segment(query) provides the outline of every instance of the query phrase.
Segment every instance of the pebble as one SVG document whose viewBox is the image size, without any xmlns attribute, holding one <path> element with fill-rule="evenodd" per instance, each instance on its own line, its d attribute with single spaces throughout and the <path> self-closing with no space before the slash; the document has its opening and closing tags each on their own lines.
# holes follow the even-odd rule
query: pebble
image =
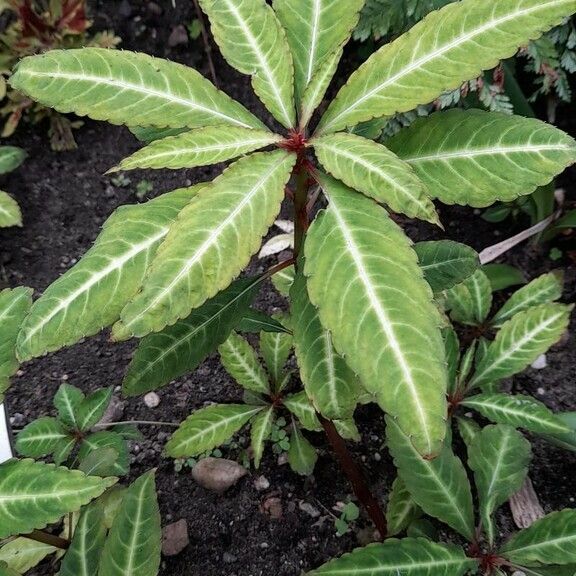
<svg viewBox="0 0 576 576">
<path fill-rule="evenodd" d="M 263 502 L 262 507 L 263 511 L 268 514 L 271 518 L 276 519 L 281 519 L 283 515 L 283 511 L 282 502 L 280 498 L 276 497 L 269 497 Z"/>
<path fill-rule="evenodd" d="M 10 424 L 15 427 L 22 427 L 25 423 L 25 418 L 23 414 L 19 413 L 14 413 L 10 418 Z"/>
<path fill-rule="evenodd" d="M 300 511 L 301 510 L 313 518 L 318 518 L 320 515 L 320 511 L 316 508 L 310 503 L 309 502 L 301 501 L 299 504 Z"/>
<path fill-rule="evenodd" d="M 541 354 L 530 366 L 534 369 L 539 370 L 543 369 L 547 367 L 547 358 L 546 354 Z"/>
<path fill-rule="evenodd" d="M 162 553 L 166 556 L 175 556 L 184 550 L 188 546 L 189 542 L 188 529 L 186 520 L 182 519 L 164 527 L 162 537 Z"/>
<path fill-rule="evenodd" d="M 160 397 L 154 392 L 148 392 L 144 397 L 144 402 L 148 408 L 156 408 L 160 403 Z"/>
<path fill-rule="evenodd" d="M 254 480 L 254 486 L 257 491 L 263 491 L 267 490 L 270 486 L 270 482 L 268 480 L 265 476 L 261 475 Z"/>
<path fill-rule="evenodd" d="M 537 390 L 537 394 L 541 396 L 545 395 L 546 392 L 544 388 L 540 387 Z"/>
<path fill-rule="evenodd" d="M 232 554 L 228 552 L 224 552 L 222 559 L 225 564 L 232 564 L 236 562 L 237 561 L 237 557 Z"/>
<path fill-rule="evenodd" d="M 192 475 L 194 479 L 198 484 L 207 489 L 218 493 L 222 493 L 237 483 L 239 479 L 247 474 L 247 470 L 235 461 L 219 458 L 208 457 L 201 460 L 196 464 L 192 470 Z"/>
</svg>

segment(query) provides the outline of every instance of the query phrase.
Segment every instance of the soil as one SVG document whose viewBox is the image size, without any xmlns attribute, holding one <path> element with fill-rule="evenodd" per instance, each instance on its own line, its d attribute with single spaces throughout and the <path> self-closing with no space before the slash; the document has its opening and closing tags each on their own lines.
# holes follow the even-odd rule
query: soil
<svg viewBox="0 0 576 576">
<path fill-rule="evenodd" d="M 321 453 L 313 478 L 300 478 L 268 450 L 259 472 L 252 472 L 222 496 L 206 491 L 195 483 L 188 469 L 175 473 L 173 462 L 160 454 L 170 429 L 142 426 L 145 439 L 133 446 L 132 478 L 156 466 L 159 500 L 164 524 L 185 518 L 191 543 L 179 556 L 163 559 L 161 575 L 248 576 L 270 575 L 295 576 L 359 545 L 370 531 L 370 522 L 363 515 L 352 532 L 340 538 L 335 535 L 332 508 L 353 495 L 322 434 L 309 435 Z M 75 263 L 90 246 L 106 218 L 121 204 L 137 202 L 136 185 L 145 179 L 154 185 L 149 197 L 216 176 L 222 168 L 158 172 L 142 171 L 128 174 L 132 182 L 122 187 L 104 172 L 140 146 L 127 129 L 87 120 L 76 134 L 78 150 L 59 154 L 50 151 L 45 126 L 23 126 L 9 143 L 24 147 L 30 155 L 22 169 L 5 178 L 2 188 L 15 195 L 24 213 L 24 228 L 0 230 L 0 286 L 32 285 L 38 295 L 59 275 Z M 52 414 L 51 398 L 64 380 L 87 391 L 103 386 L 119 386 L 135 344 L 112 344 L 105 333 L 74 346 L 24 365 L 14 381 L 8 400 L 15 430 L 41 415 Z M 174 45 L 175 28 L 195 18 L 192 2 L 181 0 L 152 3 L 122 0 L 90 2 L 97 29 L 113 28 L 123 39 L 122 47 L 146 52 L 182 62 L 209 74 L 202 41 Z M 179 422 L 207 401 L 239 401 L 241 393 L 213 356 L 194 373 L 159 391 L 160 406 L 149 409 L 140 398 L 125 401 L 122 419 Z M 574 322 L 566 339 L 549 353 L 546 370 L 529 369 L 510 384 L 515 391 L 532 394 L 555 410 L 576 410 L 575 394 L 576 340 Z M 546 512 L 574 506 L 576 454 L 568 453 L 535 438 L 531 477 Z M 363 407 L 357 414 L 363 441 L 349 447 L 363 466 L 376 496 L 384 503 L 395 473 L 383 444 L 383 417 L 378 410 Z M 496 226 L 486 223 L 472 210 L 442 207 L 441 215 L 448 237 L 482 249 L 526 227 L 527 222 L 521 219 Z M 505 261 L 518 266 L 531 278 L 559 266 L 567 268 L 565 300 L 573 302 L 576 296 L 576 273 L 569 259 L 553 263 L 547 256 L 549 248 L 525 243 L 508 254 Z M 229 68 L 215 52 L 214 57 L 219 80 L 228 93 L 265 118 L 270 118 L 253 94 L 248 80 Z M 269 285 L 259 294 L 258 307 L 270 312 L 285 305 Z M 426 224 L 405 223 L 413 239 L 441 238 L 441 234 Z M 264 511 L 264 503 L 272 497 L 279 499 L 283 511 L 277 520 Z M 561 178 L 570 198 L 574 201 L 573 171 Z M 253 481 L 262 474 L 270 483 L 269 489 L 258 493 Z M 514 529 L 507 509 L 501 516 L 503 535 Z M 52 567 L 46 562 L 30 574 L 52 574 Z M 273 261 L 252 263 L 251 272 L 265 270 Z M 306 502 L 320 513 L 316 518 L 300 507 Z M 342 67 L 353 68 L 353 51 Z"/>
</svg>

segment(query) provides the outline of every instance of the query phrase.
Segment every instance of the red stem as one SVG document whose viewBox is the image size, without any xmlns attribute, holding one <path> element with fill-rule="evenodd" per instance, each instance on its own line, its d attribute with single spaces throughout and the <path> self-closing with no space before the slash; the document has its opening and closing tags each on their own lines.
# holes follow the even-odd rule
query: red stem
<svg viewBox="0 0 576 576">
<path fill-rule="evenodd" d="M 48 545 L 65 550 L 67 550 L 70 545 L 70 541 L 48 533 L 39 530 L 35 530 L 28 534 L 23 534 L 22 537 Z"/>
</svg>

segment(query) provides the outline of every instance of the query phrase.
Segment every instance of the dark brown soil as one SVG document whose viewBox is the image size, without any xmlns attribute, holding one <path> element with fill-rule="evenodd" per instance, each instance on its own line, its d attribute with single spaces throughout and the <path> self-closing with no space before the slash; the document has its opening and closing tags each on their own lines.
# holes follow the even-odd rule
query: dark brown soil
<svg viewBox="0 0 576 576">
<path fill-rule="evenodd" d="M 188 522 L 190 545 L 180 556 L 163 560 L 161 575 L 220 576 L 296 575 L 358 545 L 358 536 L 354 532 L 338 539 L 329 512 L 336 503 L 351 498 L 351 488 L 336 465 L 322 435 L 311 435 L 321 454 L 314 476 L 308 480 L 295 475 L 269 451 L 259 472 L 250 474 L 223 496 L 199 488 L 187 470 L 176 474 L 171 461 L 160 454 L 169 429 L 143 427 L 145 440 L 134 447 L 132 476 L 157 466 L 159 496 L 164 524 L 183 518 Z M 0 286 L 30 285 L 39 293 L 81 257 L 98 234 L 100 226 L 118 205 L 136 202 L 136 184 L 144 178 L 155 185 L 151 196 L 197 181 L 212 179 L 220 169 L 130 173 L 131 183 L 125 187 L 115 186 L 104 172 L 139 146 L 134 137 L 124 128 L 89 121 L 76 133 L 79 149 L 68 153 L 51 153 L 44 126 L 22 128 L 10 143 L 23 146 L 30 156 L 23 168 L 5 179 L 1 186 L 16 196 L 24 212 L 24 228 L 0 230 Z M 134 344 L 112 345 L 104 334 L 71 348 L 24 365 L 8 397 L 15 429 L 53 410 L 50 401 L 60 383 L 66 380 L 86 391 L 103 386 L 119 387 Z M 122 46 L 177 60 L 208 73 L 201 41 L 170 48 L 168 40 L 175 26 L 189 23 L 194 17 L 192 2 L 180 0 L 159 2 L 161 15 L 150 2 L 126 1 L 92 2 L 97 29 L 113 27 L 124 39 Z M 192 411 L 210 400 L 223 402 L 238 400 L 242 394 L 213 357 L 192 374 L 160 392 L 161 404 L 150 410 L 140 398 L 127 401 L 122 419 L 181 421 Z M 568 338 L 548 355 L 548 368 L 541 371 L 529 369 L 511 383 L 515 390 L 532 394 L 556 410 L 576 410 L 575 388 L 576 345 L 573 325 Z M 576 494 L 573 479 L 576 456 L 535 439 L 531 476 L 546 511 L 574 506 Z M 363 464 L 374 491 L 383 503 L 395 473 L 383 444 L 383 418 L 377 410 L 363 409 L 357 413 L 363 441 L 351 448 Z M 471 210 L 443 208 L 441 213 L 449 237 L 481 249 L 525 227 L 526 221 L 510 222 L 497 228 L 483 221 Z M 251 90 L 249 81 L 232 70 L 216 55 L 216 67 L 221 85 L 231 95 L 267 118 Z M 559 265 L 547 259 L 548 248 L 521 245 L 506 258 L 532 277 Z M 282 300 L 268 287 L 260 293 L 259 306 L 270 311 L 283 305 Z M 282 517 L 274 520 L 262 510 L 263 502 L 272 496 L 281 499 Z M 440 235 L 425 224 L 408 224 L 408 232 L 413 238 L 424 239 Z M 568 268 L 565 300 L 575 301 L 576 272 Z M 263 474 L 271 484 L 268 490 L 257 492 L 253 480 Z M 321 518 L 313 518 L 299 506 L 306 501 L 319 511 Z M 574 200 L 573 171 L 563 181 Z M 504 534 L 513 529 L 507 514 L 502 515 Z M 253 271 L 269 266 L 270 262 L 253 263 Z M 363 517 L 356 528 L 371 524 Z M 48 565 L 35 573 L 50 573 Z M 559 264 L 568 267 L 569 258 Z"/>
</svg>

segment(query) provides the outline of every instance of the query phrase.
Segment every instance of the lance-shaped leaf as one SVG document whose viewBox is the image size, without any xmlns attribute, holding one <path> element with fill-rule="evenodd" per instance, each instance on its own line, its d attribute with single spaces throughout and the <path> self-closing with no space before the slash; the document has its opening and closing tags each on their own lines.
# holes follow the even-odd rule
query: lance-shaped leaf
<svg viewBox="0 0 576 576">
<path fill-rule="evenodd" d="M 30 313 L 23 325 L 18 341 L 18 354 L 23 361 L 77 342 L 82 338 L 96 333 L 117 320 L 123 307 L 139 290 L 150 262 L 178 214 L 204 185 L 189 188 L 177 190 L 141 205 L 121 207 L 109 218 L 93 246 L 76 265 L 54 282 L 34 304 Z"/>
<path fill-rule="evenodd" d="M 27 425 L 18 435 L 16 441 L 16 449 L 19 454 L 26 457 L 37 458 L 51 454 L 57 449 L 61 441 L 70 438 L 70 433 L 66 429 L 56 418 L 48 417 L 42 417 Z"/>
<path fill-rule="evenodd" d="M 259 468 L 264 449 L 265 443 L 270 437 L 275 415 L 274 407 L 272 406 L 257 414 L 253 419 L 251 423 L 251 446 L 254 457 L 254 465 L 257 470 Z"/>
<path fill-rule="evenodd" d="M 255 92 L 275 118 L 287 128 L 293 127 L 295 123 L 294 90 L 294 65 L 285 32 L 271 7 L 263 0 L 200 0 L 200 5 L 209 18 L 213 36 L 225 59 L 234 67 L 241 72 L 252 76 L 252 85 Z"/>
<path fill-rule="evenodd" d="M 462 405 L 476 410 L 485 417 L 494 422 L 522 428 L 539 434 L 562 434 L 570 431 L 569 426 L 558 417 L 542 403 L 529 396 L 521 395 L 512 395 L 497 393 L 486 393 L 470 397 L 463 401 Z"/>
<path fill-rule="evenodd" d="M 244 388 L 259 393 L 266 394 L 270 392 L 270 388 L 268 376 L 261 363 L 255 351 L 249 343 L 241 336 L 234 332 L 232 332 L 226 341 L 218 347 L 222 363 L 227 372 Z"/>
<path fill-rule="evenodd" d="M 474 532 L 474 519 L 471 489 L 463 464 L 454 454 L 448 444 L 444 446 L 439 456 L 431 460 L 423 458 L 415 449 L 409 438 L 391 417 L 387 416 L 387 442 L 399 475 L 414 500 L 425 513 L 442 521 L 467 538 L 472 539 Z"/>
<path fill-rule="evenodd" d="M 154 471 L 145 474 L 136 480 L 125 492 L 118 512 L 115 518 L 105 543 L 100 567 L 99 576 L 157 576 L 161 558 L 161 518 L 156 495 Z"/>
<path fill-rule="evenodd" d="M 266 333 L 264 332 L 291 334 L 291 331 L 275 318 L 255 309 L 250 308 L 244 315 L 237 326 L 238 331 L 248 333 Z"/>
<path fill-rule="evenodd" d="M 142 142 L 148 143 L 165 138 L 181 134 L 190 129 L 184 128 L 159 128 L 155 126 L 140 127 L 138 126 L 129 126 L 129 130 Z"/>
<path fill-rule="evenodd" d="M 460 417 L 456 419 L 459 433 L 467 447 L 468 455 L 470 452 L 470 448 L 477 434 L 480 432 L 481 428 L 472 418 L 466 417 L 460 418 Z"/>
<path fill-rule="evenodd" d="M 574 0 L 518 0 L 514 1 L 486 0 L 480 3 L 476 0 L 463 0 L 430 14 L 407 33 L 379 50 L 353 74 L 332 103 L 319 125 L 319 133 L 334 132 L 376 117 L 390 116 L 396 113 L 408 111 L 434 100 L 444 92 L 458 87 L 467 80 L 476 78 L 483 69 L 493 68 L 499 60 L 512 56 L 519 47 L 536 38 L 575 11 Z"/>
<path fill-rule="evenodd" d="M 317 310 L 309 300 L 305 276 L 299 272 L 291 290 L 291 310 L 294 328 L 294 340 L 298 364 L 307 395 L 318 412 L 328 419 L 333 420 L 350 418 L 356 406 L 360 390 L 357 378 L 342 358 L 334 349 L 330 333 L 322 326 Z"/>
<path fill-rule="evenodd" d="M 389 497 L 386 513 L 386 518 L 388 529 L 388 536 L 394 536 L 406 529 L 414 520 L 421 516 L 422 512 L 420 508 L 413 499 L 401 478 L 397 477 L 394 481 Z"/>
<path fill-rule="evenodd" d="M 272 276 L 272 283 L 278 292 L 283 296 L 287 297 L 295 277 L 295 270 L 294 266 L 290 266 L 277 273 Z"/>
<path fill-rule="evenodd" d="M 116 482 L 115 478 L 88 477 L 78 471 L 26 459 L 24 460 L 10 460 L 0 465 L 0 538 L 6 538 L 12 535 L 29 533 L 35 529 L 42 529 L 48 524 L 56 522 L 64 515 L 78 510 L 93 499 L 101 495 L 105 490 Z"/>
<path fill-rule="evenodd" d="M 574 576 L 576 573 L 576 564 L 569 564 L 571 565 L 560 566 L 556 565 L 546 566 L 530 567 L 522 566 L 522 572 L 526 574 L 526 576 Z"/>
<path fill-rule="evenodd" d="M 53 403 L 58 412 L 58 417 L 62 423 L 71 428 L 77 428 L 77 412 L 85 397 L 84 393 L 78 388 L 72 385 L 63 382 L 59 387 L 53 399 Z"/>
<path fill-rule="evenodd" d="M 157 140 L 122 161 L 113 171 L 150 168 L 155 169 L 167 168 L 171 169 L 190 168 L 220 163 L 282 141 L 282 137 L 267 131 L 228 126 L 211 126 L 190 131 L 177 135 Z"/>
<path fill-rule="evenodd" d="M 537 521 L 531 526 L 515 535 L 500 549 L 499 554 L 503 557 L 519 565 L 532 566 L 555 564 L 562 565 L 576 562 L 576 510 L 569 509 L 558 512 L 554 512 Z"/>
<path fill-rule="evenodd" d="M 448 378 L 448 387 L 447 391 L 449 395 L 453 395 L 457 388 L 458 382 L 458 371 L 460 360 L 460 342 L 457 334 L 451 326 L 442 330 L 442 332 L 445 348 L 445 357 L 447 366 Z"/>
<path fill-rule="evenodd" d="M 474 273 L 461 283 L 453 287 L 446 293 L 447 305 L 451 311 L 451 319 L 462 324 L 473 325 L 481 325 L 487 318 L 492 305 L 492 286 L 487 276 L 481 269 L 477 269 Z"/>
<path fill-rule="evenodd" d="M 307 576 L 359 576 L 365 574 L 372 576 L 462 576 L 470 571 L 474 571 L 477 566 L 476 561 L 467 557 L 462 549 L 454 545 L 436 543 L 424 538 L 414 538 L 396 539 L 392 538 L 382 543 L 370 545 L 331 561 L 317 569 L 309 572 Z"/>
<path fill-rule="evenodd" d="M 220 445 L 231 437 L 256 414 L 261 411 L 263 407 L 258 407 L 240 404 L 216 404 L 197 410 L 184 421 L 172 436 L 166 445 L 165 450 L 171 457 L 176 458 L 195 456 Z"/>
<path fill-rule="evenodd" d="M 328 172 L 352 188 L 388 205 L 393 211 L 402 213 L 408 216 L 423 219 L 433 223 L 439 223 L 433 201 L 428 197 L 426 188 L 407 164 L 382 145 L 362 137 L 351 134 L 340 133 L 312 139 L 311 143 L 320 162 Z"/>
<path fill-rule="evenodd" d="M 248 128 L 263 128 L 262 123 L 241 105 L 217 89 L 196 70 L 170 61 L 135 52 L 94 48 L 54 50 L 44 54 L 23 59 L 18 65 L 10 81 L 12 87 L 47 106 L 64 113 L 73 112 L 81 116 L 86 115 L 96 120 L 105 120 L 115 124 L 144 127 L 194 128 L 212 125 L 226 124 Z"/>
<path fill-rule="evenodd" d="M 20 148 L 12 146 L 0 146 L 0 174 L 6 174 L 18 168 L 27 157 L 26 151 Z"/>
<path fill-rule="evenodd" d="M 296 155 L 280 150 L 275 152 L 254 154 L 238 161 L 230 167 L 208 187 L 203 189 L 180 214 L 158 251 L 148 273 L 146 282 L 140 293 L 122 310 L 121 321 L 115 328 L 115 337 L 120 339 L 133 335 L 141 337 L 153 331 L 158 331 L 189 315 L 191 311 L 228 286 L 248 263 L 252 255 L 257 252 L 263 237 L 278 215 L 284 195 L 284 189 L 296 160 Z"/>
<path fill-rule="evenodd" d="M 179 321 L 160 332 L 151 334 L 141 340 L 129 366 L 123 382 L 123 393 L 129 396 L 139 395 L 163 386 L 187 372 L 194 370 L 205 358 L 223 343 L 244 313 L 249 307 L 262 278 L 238 280 L 194 311 L 185 319 Z"/>
<path fill-rule="evenodd" d="M 18 369 L 19 363 L 16 356 L 16 347 L 17 337 L 22 323 L 25 317 L 28 313 L 32 304 L 32 289 L 23 287 L 12 289 L 5 289 L 0 292 L 0 402 L 3 400 L 4 392 L 8 389 L 10 382 L 10 377 L 14 375 Z"/>
<path fill-rule="evenodd" d="M 447 379 L 442 338 L 438 327 L 440 323 L 439 313 L 432 302 L 432 291 L 424 279 L 417 257 L 408 239 L 382 208 L 369 199 L 357 194 L 332 178 L 320 175 L 321 183 L 329 199 L 329 207 L 314 222 L 309 230 L 305 247 L 306 258 L 305 273 L 308 277 L 308 291 L 312 303 L 317 306 L 323 326 L 331 332 L 335 348 L 346 360 L 368 392 L 376 396 L 382 408 L 397 418 L 401 427 L 410 434 L 415 446 L 422 454 L 433 455 L 438 453 L 445 434 L 446 391 Z"/>
<path fill-rule="evenodd" d="M 492 323 L 495 327 L 499 327 L 517 313 L 538 305 L 553 302 L 561 298 L 563 290 L 564 280 L 564 274 L 560 271 L 556 271 L 540 276 L 515 292 L 493 318 Z"/>
<path fill-rule="evenodd" d="M 99 501 L 94 501 L 83 510 L 75 527 L 72 542 L 62 561 L 59 576 L 97 576 L 107 531 L 104 522 L 103 504 Z"/>
<path fill-rule="evenodd" d="M 342 45 L 346 43 L 357 23 L 364 0 L 351 0 L 344 2 L 337 0 L 273 0 L 273 6 L 278 18 L 286 31 L 294 62 L 294 76 L 296 99 L 299 104 L 306 89 L 312 81 L 324 62 Z"/>
<path fill-rule="evenodd" d="M 508 202 L 531 193 L 538 187 L 549 183 L 555 175 L 561 172 L 576 160 L 576 143 L 570 136 L 550 125 L 534 119 L 493 112 L 452 110 L 434 114 L 429 117 L 420 119 L 387 142 L 387 146 L 415 169 L 416 173 L 428 188 L 430 195 L 446 204 L 456 204 L 485 207 L 499 200 Z"/>
<path fill-rule="evenodd" d="M 292 470 L 298 474 L 306 476 L 312 474 L 318 457 L 315 449 L 303 435 L 297 424 L 293 421 L 293 426 L 292 433 L 290 437 L 290 447 L 288 453 L 288 461 Z"/>
<path fill-rule="evenodd" d="M 522 285 L 526 284 L 527 280 L 523 272 L 519 269 L 513 266 L 506 264 L 490 263 L 482 266 L 482 269 L 488 277 L 492 286 L 493 292 L 504 290 L 513 286 Z"/>
<path fill-rule="evenodd" d="M 130 467 L 130 456 L 126 440 L 118 433 L 113 431 L 102 430 L 88 436 L 83 440 L 78 453 L 79 460 L 82 461 L 86 459 L 88 455 L 102 448 L 112 448 L 117 452 L 117 456 L 112 465 L 113 474 L 116 476 L 122 476 L 128 474 Z"/>
<path fill-rule="evenodd" d="M 310 399 L 305 391 L 303 391 L 290 395 L 284 398 L 283 403 L 286 408 L 294 415 L 296 416 L 301 426 L 305 429 L 311 431 L 321 431 L 323 428 L 317 416 L 316 411 Z"/>
<path fill-rule="evenodd" d="M 435 293 L 449 289 L 462 282 L 472 275 L 480 265 L 479 258 L 475 250 L 464 244 L 448 240 L 428 241 L 416 243 L 414 248 L 418 256 L 421 268 L 427 281 Z"/>
<path fill-rule="evenodd" d="M 15 226 L 22 226 L 22 213 L 17 201 L 4 191 L 0 191 L 0 228 Z"/>
<path fill-rule="evenodd" d="M 0 548 L 0 574 L 4 575 L 1 570 L 2 562 L 5 562 L 8 567 L 13 570 L 17 576 L 25 573 L 37 565 L 48 556 L 59 551 L 59 549 L 49 545 L 34 541 L 24 537 L 20 537 L 8 542 Z M 10 576 L 10 574 L 5 575 Z"/>
<path fill-rule="evenodd" d="M 533 362 L 559 340 L 568 327 L 569 319 L 573 306 L 553 303 L 540 305 L 519 313 L 505 323 L 497 335 L 495 340 L 490 344 L 471 381 L 469 386 L 477 386 L 511 376 L 523 370 Z"/>
<path fill-rule="evenodd" d="M 83 431 L 87 430 L 99 422 L 107 408 L 112 398 L 113 387 L 99 389 L 84 399 L 78 407 L 76 413 L 76 417 L 78 428 Z"/>
<path fill-rule="evenodd" d="M 285 365 L 292 350 L 293 344 L 293 337 L 291 333 L 275 331 L 264 331 L 260 333 L 260 350 L 272 379 L 276 386 L 282 381 Z M 292 319 L 278 315 L 277 318 L 284 321 L 285 324 L 290 325 Z"/>
<path fill-rule="evenodd" d="M 478 492 L 482 522 L 490 543 L 494 544 L 495 534 L 495 528 L 492 516 L 499 506 L 506 502 L 511 496 L 520 490 L 527 475 L 531 456 L 531 450 L 530 443 L 518 432 L 512 427 L 500 425 L 492 425 L 484 428 L 475 435 L 468 452 L 468 460 L 470 468 L 474 471 L 475 482 Z"/>
</svg>

